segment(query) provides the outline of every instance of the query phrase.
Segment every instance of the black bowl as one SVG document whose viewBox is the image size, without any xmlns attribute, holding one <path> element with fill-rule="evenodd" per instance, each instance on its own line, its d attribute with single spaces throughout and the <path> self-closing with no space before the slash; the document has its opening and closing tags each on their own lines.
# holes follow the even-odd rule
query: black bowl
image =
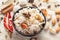
<svg viewBox="0 0 60 40">
<path fill-rule="evenodd" d="M 41 14 L 41 11 L 36 7 L 24 7 L 19 9 L 14 13 L 14 14 L 12 19 L 14 28 L 18 33 L 24 36 L 30 37 L 34 36 L 38 34 L 42 31 L 45 26 L 46 22 L 46 18 L 42 12 L 42 14 L 44 18 L 45 23 L 42 24 L 42 26 L 41 30 L 37 33 L 30 35 L 26 35 L 19 31 L 17 29 L 14 23 L 14 17 L 16 13 L 20 13 L 18 12 L 24 8 L 32 8 L 30 9 L 37 8 Z"/>
</svg>

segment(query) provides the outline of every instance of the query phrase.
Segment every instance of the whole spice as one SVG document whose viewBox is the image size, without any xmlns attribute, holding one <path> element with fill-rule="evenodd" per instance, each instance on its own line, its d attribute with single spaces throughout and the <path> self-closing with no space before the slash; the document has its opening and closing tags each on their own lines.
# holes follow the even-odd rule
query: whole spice
<svg viewBox="0 0 60 40">
<path fill-rule="evenodd" d="M 8 5 L 1 10 L 2 13 L 4 14 L 11 11 L 12 9 L 13 11 L 13 4 L 10 4 Z"/>
<path fill-rule="evenodd" d="M 32 16 L 28 13 L 23 13 L 23 14 L 26 18 L 30 18 L 28 17 Z"/>
</svg>

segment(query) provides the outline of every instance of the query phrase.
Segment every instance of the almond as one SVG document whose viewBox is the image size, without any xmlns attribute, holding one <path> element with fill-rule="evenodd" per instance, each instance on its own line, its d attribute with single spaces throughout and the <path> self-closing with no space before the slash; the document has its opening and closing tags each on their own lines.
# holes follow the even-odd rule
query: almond
<svg viewBox="0 0 60 40">
<path fill-rule="evenodd" d="M 52 21 L 52 26 L 55 26 L 56 22 L 56 20 L 54 18 Z"/>
<path fill-rule="evenodd" d="M 56 31 L 57 34 L 60 30 L 60 27 L 58 27 L 55 29 Z"/>
<path fill-rule="evenodd" d="M 56 15 L 57 22 L 58 21 L 60 20 L 60 15 Z"/>
<path fill-rule="evenodd" d="M 55 33 L 56 35 L 56 33 L 55 29 L 52 29 L 52 27 L 49 31 L 50 33 L 54 35 Z"/>
<path fill-rule="evenodd" d="M 43 21 L 43 19 L 40 15 L 36 15 L 35 18 L 41 22 Z"/>
<path fill-rule="evenodd" d="M 46 9 L 41 9 L 41 11 L 44 15 L 45 16 L 49 15 L 48 14 Z"/>
<path fill-rule="evenodd" d="M 56 14 L 60 14 L 60 9 L 58 9 L 56 10 L 55 11 Z"/>
</svg>

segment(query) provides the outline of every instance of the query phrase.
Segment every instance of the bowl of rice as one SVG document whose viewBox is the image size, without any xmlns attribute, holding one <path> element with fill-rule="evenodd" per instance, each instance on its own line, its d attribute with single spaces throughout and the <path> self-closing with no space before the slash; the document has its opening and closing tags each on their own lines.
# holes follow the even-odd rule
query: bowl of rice
<svg viewBox="0 0 60 40">
<path fill-rule="evenodd" d="M 24 7 L 22 8 L 21 8 L 15 12 L 12 19 L 13 21 L 13 25 L 15 30 L 20 34 L 24 36 L 31 36 L 29 37 L 34 36 L 36 35 L 42 31 L 46 23 L 46 19 L 42 12 L 36 7 Z"/>
</svg>

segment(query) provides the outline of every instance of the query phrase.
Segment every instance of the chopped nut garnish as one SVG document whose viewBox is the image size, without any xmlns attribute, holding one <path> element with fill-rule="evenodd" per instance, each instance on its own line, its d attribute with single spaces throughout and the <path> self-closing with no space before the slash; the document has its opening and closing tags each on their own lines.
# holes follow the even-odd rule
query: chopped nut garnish
<svg viewBox="0 0 60 40">
<path fill-rule="evenodd" d="M 52 26 L 55 26 L 56 22 L 56 20 L 54 18 L 52 21 Z"/>
<path fill-rule="evenodd" d="M 41 9 L 41 11 L 44 15 L 45 16 L 49 15 L 48 14 L 46 9 Z"/>
</svg>

